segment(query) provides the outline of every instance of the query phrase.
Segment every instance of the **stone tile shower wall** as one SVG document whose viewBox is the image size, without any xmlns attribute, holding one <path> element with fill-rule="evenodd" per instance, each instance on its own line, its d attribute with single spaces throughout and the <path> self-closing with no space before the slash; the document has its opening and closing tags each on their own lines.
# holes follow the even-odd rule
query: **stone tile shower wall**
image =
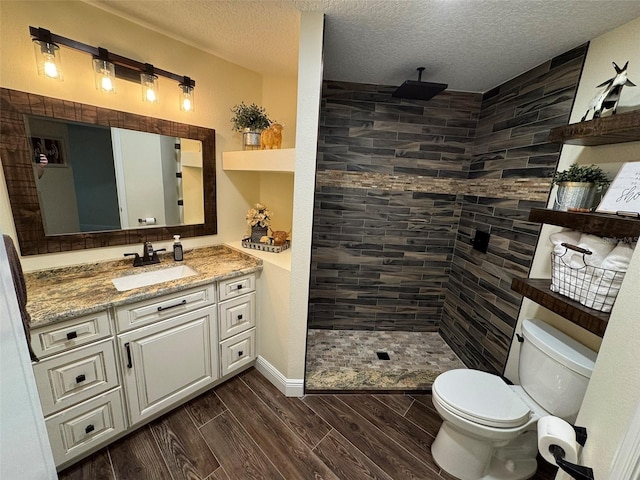
<svg viewBox="0 0 640 480">
<path fill-rule="evenodd" d="M 507 196 L 498 194 L 464 195 L 462 203 L 462 210 L 453 262 L 440 329 L 441 335 L 468 366 L 497 373 L 503 372 L 522 297 L 510 290 L 512 276 L 527 276 L 541 225 L 526 222 L 531 207 L 545 207 L 550 186 L 548 178 L 555 170 L 561 146 L 546 142 L 551 128 L 567 124 L 587 48 L 583 45 L 549 61 L 514 79 L 486 93 L 483 98 L 474 151 L 469 170 L 469 179 L 503 183 L 510 179 L 540 179 L 540 188 L 538 192 L 514 191 Z M 488 254 L 481 254 L 471 249 L 470 241 L 478 230 L 491 233 Z"/>
<path fill-rule="evenodd" d="M 502 373 L 521 298 L 509 289 L 512 276 L 527 276 L 540 226 L 525 221 L 532 206 L 545 206 L 550 188 L 549 176 L 555 168 L 561 146 L 546 143 L 549 129 L 567 122 L 587 45 L 553 59 L 483 95 L 447 91 L 426 102 L 401 100 L 391 97 L 394 87 L 332 82 L 324 82 L 319 136 L 310 287 L 309 328 L 413 330 L 438 330 L 468 366 Z M 487 255 L 471 250 L 470 241 L 476 230 L 489 231 L 492 237 Z"/>
<path fill-rule="evenodd" d="M 317 182 L 315 199 L 310 292 L 309 328 L 428 331 L 437 330 L 441 318 L 454 249 L 462 199 L 450 185 L 450 180 L 467 178 L 481 95 L 447 91 L 428 102 L 400 100 L 391 96 L 396 87 L 330 82 L 324 83 L 320 122 Z M 433 180 L 440 180 L 440 188 L 430 186 Z"/>
</svg>

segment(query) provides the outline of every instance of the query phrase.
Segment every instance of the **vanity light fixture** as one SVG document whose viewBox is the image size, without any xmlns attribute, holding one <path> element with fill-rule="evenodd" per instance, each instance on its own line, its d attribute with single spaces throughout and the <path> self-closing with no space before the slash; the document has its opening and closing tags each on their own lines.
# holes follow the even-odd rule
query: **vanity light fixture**
<svg viewBox="0 0 640 480">
<path fill-rule="evenodd" d="M 150 103 L 159 103 L 159 98 L 158 77 L 152 64 L 145 64 L 145 72 L 140 74 L 140 81 L 142 89 L 142 101 Z"/>
<path fill-rule="evenodd" d="M 112 94 L 116 94 L 115 69 L 115 65 L 107 59 L 109 54 L 107 50 L 99 47 L 98 50 L 99 52 L 98 56 L 93 58 L 93 62 L 95 85 L 97 90 Z"/>
<path fill-rule="evenodd" d="M 47 29 L 40 28 L 31 30 L 32 39 L 36 61 L 38 74 L 50 79 L 61 80 L 63 79 L 60 61 L 59 46 L 53 42 L 51 33 Z"/>
<path fill-rule="evenodd" d="M 115 93 L 116 87 L 115 78 L 142 84 L 142 91 L 143 101 L 159 103 L 158 77 L 161 76 L 178 82 L 180 90 L 179 100 L 181 110 L 188 112 L 194 111 L 194 95 L 195 81 L 188 77 L 157 68 L 150 64 L 141 62 L 118 55 L 100 47 L 95 47 L 52 33 L 47 29 L 30 26 L 29 30 L 32 37 L 39 75 L 54 79 L 62 80 L 62 71 L 60 67 L 60 56 L 59 49 L 61 45 L 90 54 L 93 58 L 93 66 L 96 88 L 106 92 Z"/>
<path fill-rule="evenodd" d="M 193 112 L 195 108 L 194 97 L 194 89 L 195 83 L 192 79 L 187 76 L 184 76 L 183 81 L 179 84 L 180 92 L 180 110 L 187 112 Z"/>
</svg>

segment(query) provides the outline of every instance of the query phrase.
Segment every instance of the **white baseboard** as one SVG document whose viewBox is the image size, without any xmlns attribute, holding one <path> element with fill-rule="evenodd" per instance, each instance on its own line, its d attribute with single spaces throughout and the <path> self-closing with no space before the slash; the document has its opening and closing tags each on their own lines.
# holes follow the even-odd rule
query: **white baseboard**
<svg viewBox="0 0 640 480">
<path fill-rule="evenodd" d="M 302 397 L 304 394 L 304 379 L 288 379 L 263 357 L 258 355 L 255 365 L 256 369 L 284 394 L 288 397 Z"/>
</svg>

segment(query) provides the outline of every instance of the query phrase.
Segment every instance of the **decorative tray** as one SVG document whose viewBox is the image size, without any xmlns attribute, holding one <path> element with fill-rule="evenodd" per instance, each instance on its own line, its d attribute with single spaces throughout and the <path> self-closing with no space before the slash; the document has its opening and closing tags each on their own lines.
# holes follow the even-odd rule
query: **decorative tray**
<svg viewBox="0 0 640 480">
<path fill-rule="evenodd" d="M 288 239 L 284 245 L 273 245 L 262 243 L 256 243 L 252 242 L 248 239 L 243 239 L 241 243 L 242 247 L 257 250 L 269 252 L 274 253 L 279 253 L 289 248 L 290 246 L 290 242 Z"/>
</svg>

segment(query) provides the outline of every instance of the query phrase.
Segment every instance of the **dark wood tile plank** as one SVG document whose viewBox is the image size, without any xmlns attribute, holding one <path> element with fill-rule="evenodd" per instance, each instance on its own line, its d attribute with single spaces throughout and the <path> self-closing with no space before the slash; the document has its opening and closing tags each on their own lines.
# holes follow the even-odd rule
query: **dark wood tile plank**
<svg viewBox="0 0 640 480">
<path fill-rule="evenodd" d="M 392 478 L 403 479 L 429 480 L 438 478 L 437 474 L 430 469 L 427 465 L 409 453 L 375 426 L 363 418 L 336 397 L 332 396 L 306 396 L 303 401 L 321 416 L 351 443 L 365 455 L 371 459 Z"/>
<path fill-rule="evenodd" d="M 441 424 L 442 424 L 442 420 L 435 409 L 422 401 L 415 401 L 413 404 L 405 415 L 405 418 L 412 421 L 430 434 L 435 437 L 437 434 Z"/>
<path fill-rule="evenodd" d="M 340 479 L 359 480 L 393 480 L 370 459 L 352 445 L 338 433 L 333 429 L 320 443 L 314 450 L 321 460 L 332 469 L 332 470 Z"/>
<path fill-rule="evenodd" d="M 279 418 L 311 448 L 315 447 L 329 432 L 331 428 L 325 421 L 303 403 L 289 398 L 284 395 L 255 369 L 250 369 L 241 375 L 242 379 L 269 408 Z"/>
<path fill-rule="evenodd" d="M 185 408 L 194 420 L 196 426 L 200 427 L 223 412 L 225 408 L 221 401 L 216 394 L 214 390 L 211 390 L 195 398 L 186 404 L 185 403 Z"/>
<path fill-rule="evenodd" d="M 374 425 L 416 457 L 431 467 L 435 474 L 439 469 L 433 460 L 430 447 L 436 437 L 429 434 L 417 424 L 403 417 L 371 396 L 344 395 L 338 398 Z"/>
<path fill-rule="evenodd" d="M 236 377 L 219 386 L 216 391 L 221 400 L 249 434 L 265 451 L 271 460 L 286 479 L 337 479 L 332 471 L 323 463 L 318 458 L 305 443 L 295 434 L 263 403 L 257 400 L 256 396 L 241 379 Z"/>
<path fill-rule="evenodd" d="M 187 480 L 204 478 L 216 470 L 220 465 L 197 429 L 187 411 L 183 408 L 179 408 L 153 422 L 150 426 L 152 432 L 170 470 L 174 480 Z"/>
<path fill-rule="evenodd" d="M 227 475 L 222 467 L 220 467 L 208 477 L 207 476 L 206 480 L 230 480 L 228 475 Z"/>
<path fill-rule="evenodd" d="M 408 410 L 413 402 L 415 402 L 413 398 L 407 395 L 401 395 L 387 394 L 385 395 L 374 395 L 375 398 L 392 409 L 397 413 L 401 415 L 405 415 Z"/>
<path fill-rule="evenodd" d="M 95 480 L 115 480 L 114 473 L 111 464 L 107 449 L 104 448 L 76 464 L 60 472 L 58 476 L 59 480 L 84 480 L 88 479 Z"/>
<path fill-rule="evenodd" d="M 264 479 L 283 480 L 283 477 L 247 433 L 227 410 L 203 426 L 200 430 L 205 440 L 220 462 L 224 472 L 214 472 L 219 479 L 240 480 L 252 479 L 259 480 Z"/>
<path fill-rule="evenodd" d="M 109 451 L 115 473 L 117 479 L 156 480 L 172 480 L 171 475 L 165 463 L 161 453 L 148 427 L 143 427 L 138 430 L 109 446 Z"/>
</svg>

